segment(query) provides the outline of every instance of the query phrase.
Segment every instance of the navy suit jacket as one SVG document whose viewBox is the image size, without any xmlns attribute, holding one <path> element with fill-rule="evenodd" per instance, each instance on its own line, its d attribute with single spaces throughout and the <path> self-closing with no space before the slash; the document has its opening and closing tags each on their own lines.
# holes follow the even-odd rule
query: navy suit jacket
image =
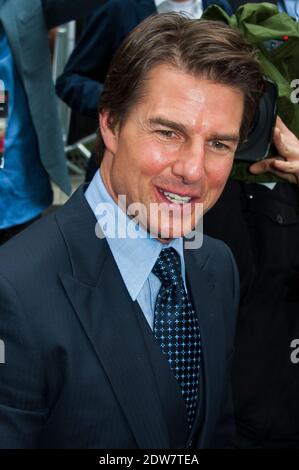
<svg viewBox="0 0 299 470">
<path fill-rule="evenodd" d="M 185 405 L 176 380 L 137 303 L 132 302 L 106 241 L 95 236 L 95 217 L 85 199 L 82 185 L 64 207 L 34 224 L 0 248 L 0 339 L 5 343 L 5 363 L 0 364 L 0 448 L 143 448 L 224 447 L 231 444 L 234 428 L 229 371 L 231 363 L 236 316 L 238 305 L 238 276 L 230 250 L 223 242 L 205 236 L 202 248 L 185 252 L 187 280 L 201 327 L 202 353 L 200 399 L 193 431 L 188 432 Z"/>
<path fill-rule="evenodd" d="M 100 7 L 91 14 L 84 30 L 75 48 L 68 61 L 64 72 L 57 80 L 56 89 L 58 96 L 63 100 L 75 111 L 93 117 L 97 117 L 97 108 L 104 81 L 114 54 L 128 33 L 143 20 L 150 15 L 156 13 L 155 0 L 110 0 L 107 4 Z M 229 15 L 233 13 L 228 0 L 202 0 L 204 9 L 211 4 L 217 4 L 225 9 Z"/>
</svg>

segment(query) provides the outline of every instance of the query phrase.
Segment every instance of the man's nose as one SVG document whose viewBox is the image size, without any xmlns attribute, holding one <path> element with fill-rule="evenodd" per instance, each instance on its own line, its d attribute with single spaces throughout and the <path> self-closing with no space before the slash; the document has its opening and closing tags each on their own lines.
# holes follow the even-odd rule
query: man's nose
<svg viewBox="0 0 299 470">
<path fill-rule="evenodd" d="M 184 150 L 181 149 L 179 154 L 177 158 L 172 167 L 172 170 L 175 175 L 181 177 L 187 185 L 188 184 L 195 183 L 201 179 L 205 171 L 204 166 L 205 153 L 204 150 L 204 143 L 202 142 L 201 142 L 187 146 Z"/>
</svg>

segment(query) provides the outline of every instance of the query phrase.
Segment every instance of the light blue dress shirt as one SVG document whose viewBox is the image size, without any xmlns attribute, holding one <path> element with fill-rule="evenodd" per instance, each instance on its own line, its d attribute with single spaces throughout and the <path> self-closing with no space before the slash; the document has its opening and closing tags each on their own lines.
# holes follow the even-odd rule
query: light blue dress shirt
<svg viewBox="0 0 299 470">
<path fill-rule="evenodd" d="M 97 171 L 93 179 L 86 190 L 85 195 L 87 201 L 98 221 L 98 223 L 105 235 L 111 251 L 123 280 L 130 295 L 132 300 L 138 302 L 151 328 L 153 328 L 155 301 L 162 283 L 152 272 L 154 265 L 157 260 L 161 250 L 168 247 L 173 247 L 180 255 L 183 280 L 186 288 L 185 277 L 185 268 L 183 248 L 183 238 L 179 238 L 173 239 L 169 244 L 162 244 L 159 240 L 150 237 L 148 233 L 138 225 L 123 212 L 114 201 L 108 192 L 101 177 L 100 171 Z M 134 233 L 135 239 L 124 235 L 129 231 Z M 115 226 L 117 229 L 117 236 L 114 238 Z"/>
</svg>

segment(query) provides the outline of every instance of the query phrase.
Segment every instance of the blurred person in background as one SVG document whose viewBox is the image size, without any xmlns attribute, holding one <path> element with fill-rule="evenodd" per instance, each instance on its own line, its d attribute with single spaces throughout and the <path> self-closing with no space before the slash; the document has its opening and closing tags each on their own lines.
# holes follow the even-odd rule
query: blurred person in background
<svg viewBox="0 0 299 470">
<path fill-rule="evenodd" d="M 66 193 L 70 193 L 70 185 L 56 104 L 56 98 L 51 76 L 51 60 L 48 41 L 48 30 L 85 14 L 105 2 L 98 0 L 0 0 L 0 79 L 4 82 L 8 103 L 4 145 L 0 171 L 0 245 L 40 216 L 52 201 L 52 191 L 50 181 L 51 179 Z"/>
</svg>

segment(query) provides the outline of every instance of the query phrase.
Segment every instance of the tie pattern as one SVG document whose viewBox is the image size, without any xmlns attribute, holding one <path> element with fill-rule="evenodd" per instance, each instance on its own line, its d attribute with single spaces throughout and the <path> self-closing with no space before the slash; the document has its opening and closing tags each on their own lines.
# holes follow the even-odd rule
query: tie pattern
<svg viewBox="0 0 299 470">
<path fill-rule="evenodd" d="M 162 250 L 152 272 L 158 277 L 162 284 L 157 297 L 155 306 L 154 325 L 154 334 L 167 358 L 171 368 L 181 388 L 182 394 L 185 400 L 187 410 L 189 427 L 191 428 L 193 423 L 197 405 L 199 392 L 200 345 L 200 333 L 197 318 L 193 306 L 185 289 L 181 273 L 181 267 L 180 258 L 176 251 L 172 248 L 167 248 Z"/>
</svg>

